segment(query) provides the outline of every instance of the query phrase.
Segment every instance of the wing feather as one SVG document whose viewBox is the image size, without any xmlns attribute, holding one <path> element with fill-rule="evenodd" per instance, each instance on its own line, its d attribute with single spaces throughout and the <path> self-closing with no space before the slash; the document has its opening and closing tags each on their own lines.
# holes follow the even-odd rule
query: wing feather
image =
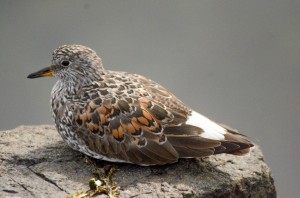
<svg viewBox="0 0 300 198">
<path fill-rule="evenodd" d="M 186 124 L 189 117 L 192 113 L 192 110 L 164 88 L 156 83 L 141 76 L 133 74 L 126 73 L 126 78 L 130 78 L 133 82 L 138 83 L 138 87 L 129 83 L 118 86 L 120 94 L 109 97 L 106 94 L 106 99 L 95 97 L 95 93 L 89 95 L 94 95 L 85 106 L 77 107 L 76 113 L 74 117 L 74 121 L 76 128 L 85 144 L 91 151 L 112 159 L 118 159 L 122 161 L 145 165 L 163 164 L 176 162 L 181 157 L 202 157 L 220 153 L 242 154 L 246 153 L 253 144 L 242 135 L 233 130 L 216 124 L 211 128 L 207 127 L 207 121 L 205 127 L 201 128 L 201 122 L 195 126 L 190 124 Z M 224 139 L 210 139 L 206 136 L 202 137 L 201 134 L 209 132 L 204 129 L 213 129 L 217 126 L 224 129 Z M 122 95 L 126 86 L 131 88 L 127 93 Z M 102 93 L 108 94 L 110 91 Z"/>
</svg>

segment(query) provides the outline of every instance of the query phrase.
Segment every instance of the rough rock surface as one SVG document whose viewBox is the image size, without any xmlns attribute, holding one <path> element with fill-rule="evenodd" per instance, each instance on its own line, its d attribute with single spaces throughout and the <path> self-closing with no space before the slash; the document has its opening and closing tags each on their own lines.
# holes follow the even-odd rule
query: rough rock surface
<svg viewBox="0 0 300 198">
<path fill-rule="evenodd" d="M 118 170 L 113 177 L 120 189 L 121 194 L 120 197 L 213 197 L 276 197 L 276 193 L 272 176 L 268 167 L 264 161 L 262 153 L 256 145 L 249 155 L 241 157 L 223 154 L 201 159 L 182 159 L 176 164 L 161 166 L 143 167 L 127 164 L 114 164 Z M 54 127 L 50 126 L 22 126 L 12 130 L 0 132 L 0 197 L 66 197 L 66 195 L 85 189 L 89 189 L 88 184 L 89 179 L 93 177 L 93 168 L 88 164 L 80 153 L 71 149 L 64 143 Z M 109 164 L 108 162 L 98 161 L 98 166 L 103 166 Z M 99 197 L 106 197 L 106 195 L 102 195 Z"/>
</svg>

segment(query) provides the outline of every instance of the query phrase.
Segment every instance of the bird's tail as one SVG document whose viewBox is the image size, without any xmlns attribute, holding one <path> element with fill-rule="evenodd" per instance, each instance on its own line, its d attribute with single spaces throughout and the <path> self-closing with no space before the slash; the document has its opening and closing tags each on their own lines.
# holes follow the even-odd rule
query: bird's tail
<svg viewBox="0 0 300 198">
<path fill-rule="evenodd" d="M 255 146 L 254 145 L 251 141 L 249 141 L 245 135 L 239 133 L 235 130 L 230 128 L 230 127 L 224 125 L 220 125 L 228 131 L 226 132 L 228 133 L 224 134 L 225 138 L 226 139 L 221 142 L 221 146 L 215 148 L 215 150 L 214 154 L 225 153 L 236 155 L 244 155 L 248 153 L 249 153 L 251 147 Z"/>
</svg>

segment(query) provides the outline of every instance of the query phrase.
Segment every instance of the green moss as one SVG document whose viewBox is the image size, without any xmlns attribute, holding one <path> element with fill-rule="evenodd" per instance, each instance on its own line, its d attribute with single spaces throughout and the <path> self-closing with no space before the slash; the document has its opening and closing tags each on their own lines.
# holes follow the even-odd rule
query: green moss
<svg viewBox="0 0 300 198">
<path fill-rule="evenodd" d="M 84 198 L 93 197 L 101 194 L 105 194 L 109 196 L 111 198 L 116 198 L 120 196 L 120 192 L 119 188 L 116 184 L 116 183 L 113 179 L 113 175 L 117 170 L 118 169 L 114 166 L 105 166 L 102 168 L 98 168 L 97 164 L 89 159 L 86 161 L 91 165 L 92 165 L 95 170 L 95 174 L 98 180 L 100 180 L 102 184 L 98 185 L 97 184 L 97 180 L 93 178 L 89 180 L 89 185 L 90 189 L 76 192 L 72 195 L 67 195 L 66 198 Z"/>
</svg>

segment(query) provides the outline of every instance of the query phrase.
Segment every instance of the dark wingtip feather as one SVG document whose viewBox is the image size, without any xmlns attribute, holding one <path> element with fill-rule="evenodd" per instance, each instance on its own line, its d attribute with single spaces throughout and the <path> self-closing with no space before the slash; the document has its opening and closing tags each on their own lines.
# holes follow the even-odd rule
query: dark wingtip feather
<svg viewBox="0 0 300 198">
<path fill-rule="evenodd" d="M 227 132 L 224 136 L 225 136 L 225 140 L 221 142 L 222 146 L 223 146 L 227 148 L 223 151 L 220 152 L 222 153 L 226 153 L 236 155 L 244 155 L 250 152 L 250 148 L 254 146 L 254 144 L 249 140 L 248 140 L 246 136 L 237 132 L 237 131 L 225 126 L 222 127 L 226 128 Z M 232 145 L 236 145 L 234 147 L 233 149 Z M 217 154 L 216 152 L 215 154 Z"/>
</svg>

